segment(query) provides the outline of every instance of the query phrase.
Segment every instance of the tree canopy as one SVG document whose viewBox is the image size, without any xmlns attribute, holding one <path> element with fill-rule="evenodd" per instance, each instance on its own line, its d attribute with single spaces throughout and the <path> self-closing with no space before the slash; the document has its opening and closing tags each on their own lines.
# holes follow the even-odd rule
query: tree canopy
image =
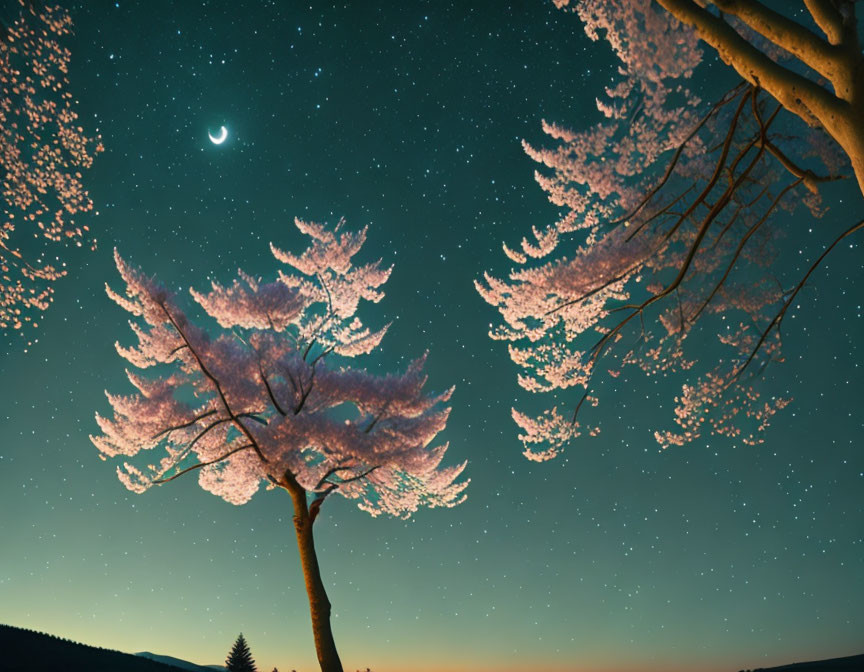
<svg viewBox="0 0 864 672">
<path fill-rule="evenodd" d="M 515 249 L 505 244 L 504 251 L 515 267 L 504 279 L 488 273 L 475 286 L 485 300 L 498 309 L 503 322 L 489 333 L 493 339 L 508 341 L 510 358 L 523 369 L 517 381 L 527 391 L 552 394 L 558 402 L 537 416 L 513 409 L 528 458 L 541 461 L 556 456 L 567 442 L 584 433 L 597 434 L 601 428 L 585 423 L 581 410 L 598 403 L 601 389 L 615 389 L 622 372 L 635 365 L 649 375 L 682 379 L 681 393 L 675 398 L 675 430 L 658 429 L 654 436 L 662 447 L 682 444 L 711 432 L 753 443 L 787 399 L 765 394 L 752 380 L 769 362 L 781 360 L 780 325 L 798 292 L 830 249 L 863 225 L 858 222 L 826 240 L 826 247 L 803 274 L 784 262 L 781 240 L 788 231 L 788 214 L 805 207 L 814 218 L 825 212 L 819 187 L 848 173 L 850 157 L 825 126 L 784 107 L 783 98 L 758 77 L 751 76 L 706 100 L 694 75 L 704 58 L 700 32 L 648 0 L 584 0 L 573 7 L 593 40 L 606 39 L 620 61 L 619 78 L 596 103 L 604 119 L 586 130 L 572 130 L 545 120 L 542 129 L 558 145 L 543 149 L 524 142 L 525 152 L 547 170 L 536 172 L 536 179 L 563 215 L 553 225 L 537 228 Z M 729 28 L 794 72 L 805 67 L 788 52 L 742 21 Z M 716 337 L 716 355 L 697 357 L 686 349 L 688 338 Z M 718 3 L 740 7 L 752 3 Z"/>
<path fill-rule="evenodd" d="M 76 215 L 92 210 L 93 204 L 82 182 L 82 172 L 91 167 L 94 156 L 103 150 L 100 138 L 88 136 L 80 124 L 74 98 L 68 87 L 71 52 L 61 44 L 73 27 L 68 11 L 59 7 L 19 0 L 7 25 L 0 15 L 0 178 L 2 182 L 2 219 L 0 223 L 0 329 L 22 330 L 26 325 L 37 326 L 36 314 L 47 309 L 53 299 L 53 283 L 66 275 L 65 263 L 48 259 L 57 244 L 73 243 L 80 246 L 89 229 L 88 224 L 76 222 Z"/>
</svg>

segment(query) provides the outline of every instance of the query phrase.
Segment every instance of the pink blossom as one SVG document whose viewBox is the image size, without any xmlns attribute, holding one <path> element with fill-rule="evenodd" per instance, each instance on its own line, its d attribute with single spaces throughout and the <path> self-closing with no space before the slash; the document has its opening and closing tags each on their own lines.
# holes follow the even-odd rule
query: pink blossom
<svg viewBox="0 0 864 672">
<path fill-rule="evenodd" d="M 2 217 L 0 221 L 0 329 L 23 329 L 26 325 L 37 326 L 36 313 L 46 310 L 53 300 L 53 283 L 66 275 L 65 263 L 46 262 L 47 246 L 70 243 L 80 246 L 89 229 L 87 225 L 76 221 L 77 215 L 91 211 L 93 204 L 82 182 L 82 171 L 91 168 L 94 156 L 103 150 L 100 138 L 86 136 L 74 107 L 74 101 L 68 90 L 68 68 L 71 55 L 61 42 L 71 31 L 71 19 L 67 11 L 57 6 L 42 6 L 19 0 L 17 9 L 11 10 L 15 18 L 0 34 L 0 172 L 2 176 Z M 39 240 L 38 251 L 27 251 L 21 245 L 21 237 Z"/>
<path fill-rule="evenodd" d="M 322 498 L 334 493 L 357 501 L 359 507 L 371 513 L 408 517 L 421 506 L 455 506 L 463 501 L 468 480 L 458 481 L 465 465 L 441 466 L 448 445 L 434 442 L 446 425 L 452 388 L 437 394 L 425 392 L 424 355 L 410 364 L 404 372 L 382 375 L 344 365 L 345 358 L 360 356 L 377 348 L 387 328 L 369 330 L 355 314 L 362 301 L 379 302 L 390 271 L 375 263 L 357 266 L 353 260 L 365 241 L 366 231 L 347 232 L 342 221 L 334 227 L 296 220 L 297 228 L 311 241 L 299 256 L 272 247 L 274 256 L 292 268 L 270 283 L 241 272 L 231 286 L 212 283 L 209 292 L 191 291 L 193 298 L 220 329 L 212 332 L 196 325 L 173 293 L 114 253 L 125 286 L 123 293 L 108 289 L 109 296 L 138 320 L 131 323 L 137 344 L 116 348 L 128 362 L 147 373 L 128 373 L 136 392 L 127 396 L 108 394 L 112 417 L 95 416 L 102 433 L 91 438 L 103 457 L 135 457 L 146 450 L 163 453 L 141 468 L 129 462 L 117 471 L 125 486 L 137 493 L 189 471 L 197 471 L 201 487 L 235 505 L 247 502 L 263 484 L 273 485 L 289 475 L 312 496 Z"/>
<path fill-rule="evenodd" d="M 534 177 L 561 214 L 551 227 L 535 226 L 519 246 L 504 242 L 504 253 L 515 266 L 504 277 L 488 272 L 474 285 L 483 299 L 498 310 L 501 320 L 489 330 L 491 339 L 507 341 L 510 359 L 520 367 L 517 383 L 530 392 L 554 395 L 560 406 L 563 391 L 574 395 L 570 413 L 559 413 L 556 407 L 534 418 L 512 411 L 529 459 L 549 459 L 560 453 L 566 443 L 583 433 L 576 411 L 585 392 L 619 376 L 623 366 L 634 365 L 650 376 L 683 378 L 675 412 L 676 430 L 659 430 L 654 434 L 660 446 L 681 445 L 710 432 L 756 443 L 773 415 L 788 399 L 761 400 L 754 385 L 742 376 L 743 366 L 756 370 L 782 359 L 775 318 L 787 294 L 775 244 L 789 224 L 781 217 L 802 202 L 815 214 L 821 213 L 818 196 L 788 164 L 831 176 L 841 164 L 839 148 L 823 132 L 809 128 L 789 112 L 774 117 L 775 102 L 745 83 L 705 103 L 693 91 L 689 81 L 704 56 L 695 32 L 650 0 L 556 0 L 556 5 L 577 14 L 591 40 L 605 40 L 620 61 L 619 73 L 597 104 L 602 119 L 582 131 L 544 120 L 541 129 L 552 142 L 549 148 L 522 141 L 527 155 L 541 166 Z M 732 353 L 701 362 L 688 348 L 711 334 Z M 765 51 L 781 61 L 789 55 L 777 49 Z M 735 28 L 756 41 L 745 26 Z M 614 361 L 596 367 L 600 357 Z"/>
</svg>

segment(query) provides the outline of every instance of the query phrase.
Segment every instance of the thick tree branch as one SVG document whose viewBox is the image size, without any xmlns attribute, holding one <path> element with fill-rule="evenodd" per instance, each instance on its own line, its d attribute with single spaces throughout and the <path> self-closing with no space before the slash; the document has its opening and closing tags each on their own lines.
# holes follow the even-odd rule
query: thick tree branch
<svg viewBox="0 0 864 672">
<path fill-rule="evenodd" d="M 711 0 L 722 12 L 735 16 L 769 40 L 792 54 L 813 70 L 830 80 L 836 78 L 838 54 L 834 47 L 804 26 L 767 7 L 757 0 Z"/>
<path fill-rule="evenodd" d="M 842 0 L 840 47 L 831 47 L 839 50 L 836 68 L 831 81 L 835 94 L 815 82 L 776 63 L 750 43 L 721 18 L 716 16 L 693 0 L 657 0 L 658 3 L 682 22 L 695 28 L 699 37 L 715 49 L 723 61 L 732 66 L 741 76 L 768 91 L 782 106 L 802 119 L 810 126 L 823 128 L 839 144 L 851 161 L 860 190 L 864 196 L 864 76 L 864 57 L 861 53 L 854 3 Z"/>
<path fill-rule="evenodd" d="M 810 125 L 822 125 L 833 136 L 837 131 L 836 117 L 846 115 L 846 106 L 833 95 L 812 81 L 776 63 L 750 43 L 728 24 L 692 0 L 657 0 L 658 3 L 682 22 L 695 28 L 700 37 L 717 51 L 723 61 L 732 66 L 745 79 L 767 91 L 787 109 L 800 117 Z"/>
<path fill-rule="evenodd" d="M 838 46 L 841 42 L 843 34 L 843 20 L 834 3 L 830 0 L 804 0 L 804 3 L 816 23 L 826 36 L 830 44 Z"/>
</svg>

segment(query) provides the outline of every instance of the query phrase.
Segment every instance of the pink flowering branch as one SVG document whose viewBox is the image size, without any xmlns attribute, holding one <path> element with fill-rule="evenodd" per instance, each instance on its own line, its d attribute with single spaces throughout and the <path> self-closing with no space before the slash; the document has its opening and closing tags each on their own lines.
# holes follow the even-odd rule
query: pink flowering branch
<svg viewBox="0 0 864 672">
<path fill-rule="evenodd" d="M 507 341 L 510 357 L 520 368 L 517 383 L 531 393 L 555 395 L 582 385 L 572 413 L 559 413 L 557 404 L 534 418 L 512 409 L 528 459 L 545 461 L 558 455 L 566 443 L 582 435 L 595 435 L 600 428 L 585 428 L 580 417 L 598 399 L 587 391 L 603 390 L 599 376 L 619 377 L 624 366 L 636 366 L 649 376 L 681 376 L 686 379 L 674 410 L 678 430 L 654 433 L 662 448 L 695 440 L 706 431 L 756 444 L 772 416 L 790 400 L 761 401 L 754 382 L 745 384 L 733 378 L 741 359 L 754 348 L 761 366 L 781 358 L 780 338 L 758 337 L 788 296 L 778 283 L 785 274 L 776 267 L 782 256 L 774 242 L 786 232 L 781 216 L 803 203 L 816 218 L 822 214 L 820 185 L 840 178 L 845 164 L 856 159 L 827 126 L 806 126 L 765 78 L 743 75 L 744 82 L 706 106 L 688 84 L 703 56 L 701 39 L 713 46 L 700 26 L 663 6 L 685 7 L 713 26 L 720 20 L 715 11 L 726 11 L 724 32 L 731 31 L 781 68 L 807 80 L 806 64 L 773 40 L 793 39 L 794 26 L 783 22 L 772 28 L 765 22 L 773 16 L 746 0 L 708 3 L 637 0 L 560 0 L 559 7 L 572 6 L 592 40 L 606 40 L 620 61 L 619 79 L 608 87 L 597 108 L 605 119 L 582 132 L 544 121 L 542 130 L 558 144 L 551 148 L 537 148 L 523 140 L 525 150 L 541 167 L 534 176 L 561 214 L 557 222 L 545 228 L 534 227 L 518 249 L 504 244 L 504 252 L 515 266 L 503 279 L 487 273 L 474 285 L 485 301 L 497 308 L 502 320 L 489 331 L 492 339 Z M 838 0 L 840 19 L 821 2 L 807 4 L 825 34 L 845 30 L 838 43 L 851 44 L 848 1 Z M 737 355 L 704 362 L 687 355 L 689 338 L 713 335 Z M 849 64 L 862 60 L 844 46 Z M 628 346 L 624 336 L 633 332 L 637 344 Z M 767 105 L 765 93 L 774 97 L 778 105 Z"/>
<path fill-rule="evenodd" d="M 95 156 L 104 150 L 99 136 L 88 137 L 80 124 L 72 95 L 68 92 L 71 52 L 62 44 L 73 29 L 69 13 L 59 6 L 19 1 L 8 5 L 9 22 L 0 27 L 0 165 L 2 217 L 0 221 L 0 329 L 24 330 L 25 326 L 37 327 L 37 313 L 47 310 L 54 298 L 54 283 L 66 275 L 65 267 L 44 261 L 50 246 L 72 244 L 80 247 L 89 233 L 89 225 L 75 221 L 77 217 L 93 210 L 93 203 L 83 183 L 83 173 L 91 167 Z M 21 246 L 18 241 L 22 236 L 39 244 Z"/>
</svg>

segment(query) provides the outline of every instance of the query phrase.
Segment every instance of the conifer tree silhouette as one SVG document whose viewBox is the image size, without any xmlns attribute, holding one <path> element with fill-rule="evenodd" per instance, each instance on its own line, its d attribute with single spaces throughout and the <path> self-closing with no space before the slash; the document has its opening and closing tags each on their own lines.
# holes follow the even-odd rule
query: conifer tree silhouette
<svg viewBox="0 0 864 672">
<path fill-rule="evenodd" d="M 226 661 L 226 665 L 228 672 L 257 672 L 257 668 L 251 654 L 250 650 L 246 641 L 241 632 L 231 650 Z"/>
</svg>

